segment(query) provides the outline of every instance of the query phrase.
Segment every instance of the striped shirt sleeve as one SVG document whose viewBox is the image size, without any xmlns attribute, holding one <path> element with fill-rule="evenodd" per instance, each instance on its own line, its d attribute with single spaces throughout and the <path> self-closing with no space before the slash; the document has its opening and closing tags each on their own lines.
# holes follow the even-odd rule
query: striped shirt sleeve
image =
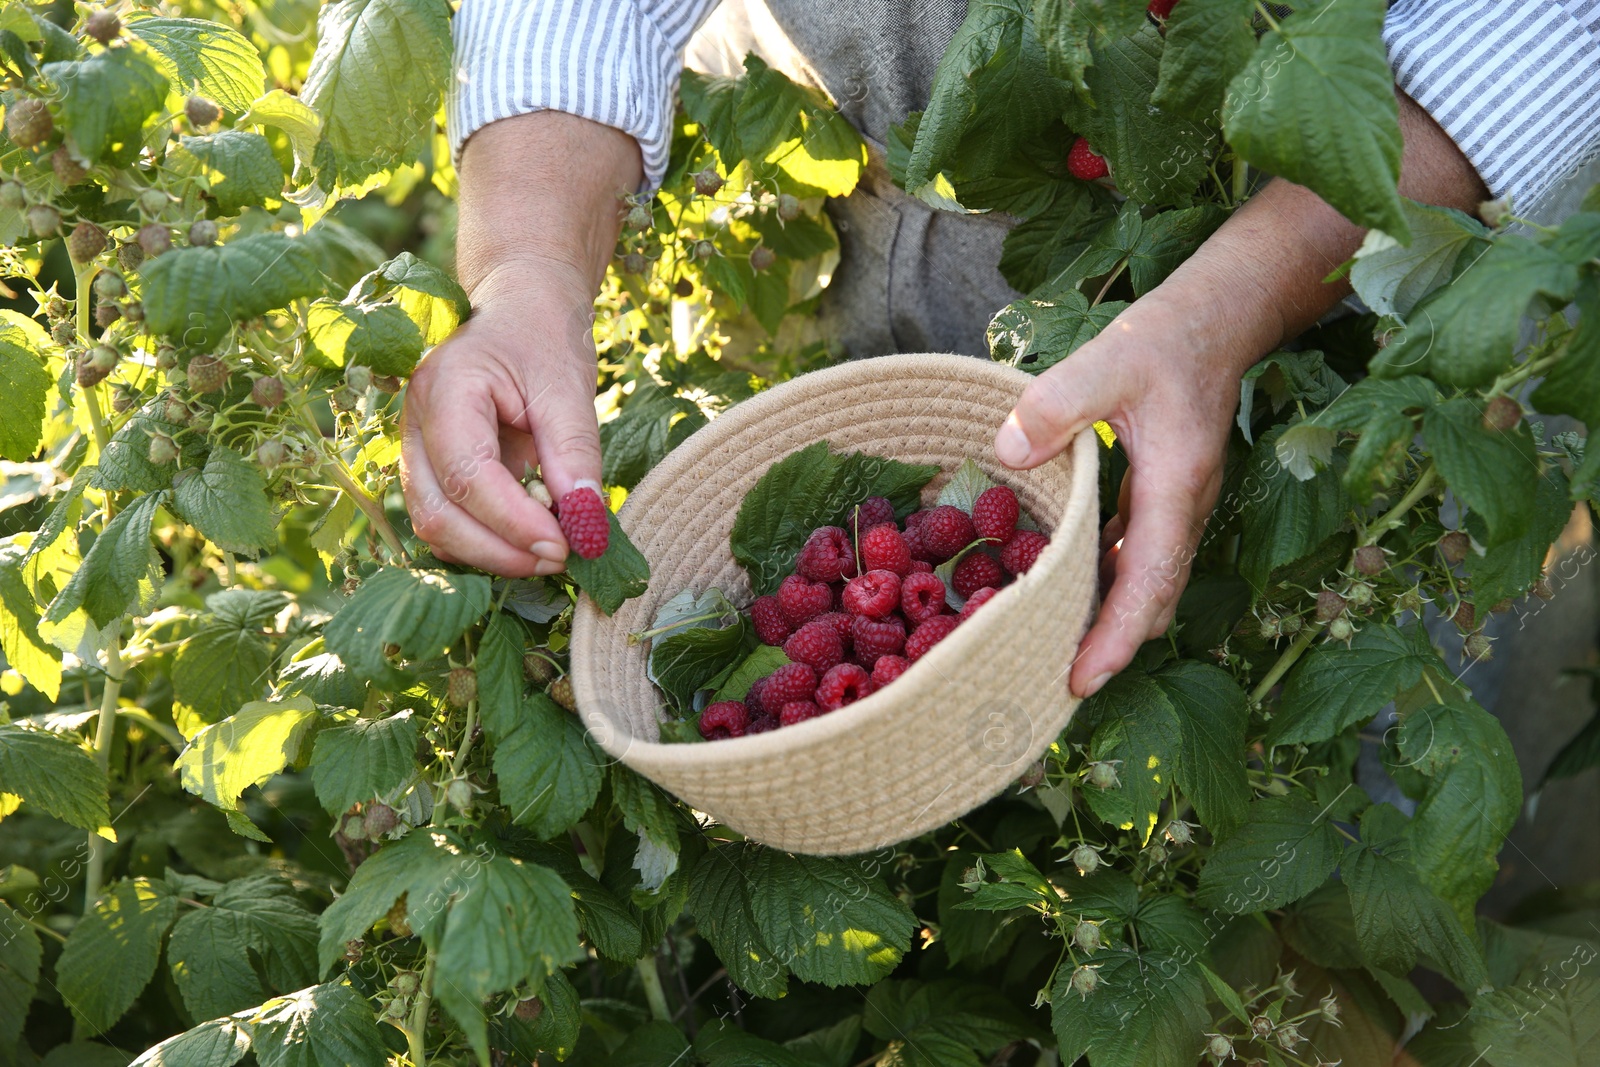
<svg viewBox="0 0 1600 1067">
<path fill-rule="evenodd" d="M 1527 216 L 1550 193 L 1600 152 L 1600 0 L 1563 0 L 1541 3 L 1508 3 L 1489 0 L 1394 0 L 1383 33 L 1397 85 L 1429 113 L 1452 138 L 1483 179 L 1492 196 L 1508 198 L 1517 214 Z"/>
<path fill-rule="evenodd" d="M 694 31 L 717 0 L 463 0 L 454 18 L 454 69 L 448 111 L 451 146 L 456 153 L 475 131 L 499 119 L 546 109 L 566 112 L 623 130 L 635 138 L 641 149 L 647 186 L 659 184 L 668 161 L 675 94 L 685 48 Z"/>
</svg>

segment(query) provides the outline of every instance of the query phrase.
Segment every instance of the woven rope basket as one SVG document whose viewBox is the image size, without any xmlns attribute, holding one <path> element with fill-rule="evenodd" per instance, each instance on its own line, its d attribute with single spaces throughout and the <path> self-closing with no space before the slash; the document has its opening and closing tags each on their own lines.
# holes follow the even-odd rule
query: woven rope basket
<svg viewBox="0 0 1600 1067">
<path fill-rule="evenodd" d="M 806 375 L 745 401 L 688 438 L 633 490 L 619 517 L 652 569 L 649 590 L 607 618 L 585 597 L 578 606 L 572 637 L 572 676 L 582 722 L 605 751 L 693 806 L 757 841 L 789 851 L 823 855 L 859 853 L 908 839 L 961 815 L 1001 792 L 1036 760 L 1067 723 L 1076 704 L 1066 680 L 1092 607 L 1097 571 L 1097 455 L 1093 432 L 1085 431 L 1063 455 L 1032 471 L 1010 472 L 993 459 L 992 437 L 1029 379 L 1023 372 L 964 355 L 895 355 L 854 362 Z M 943 468 L 925 492 L 925 504 L 966 457 L 1016 491 L 1023 507 L 1053 538 L 1034 566 L 883 691 L 818 719 L 762 734 L 702 744 L 659 743 L 663 702 L 646 677 L 648 647 L 629 643 L 628 634 L 648 628 L 661 604 L 684 589 L 719 588 L 741 606 L 752 600 L 750 586 L 729 548 L 729 535 L 742 498 L 775 461 L 824 438 L 836 451 L 858 451 Z"/>
</svg>

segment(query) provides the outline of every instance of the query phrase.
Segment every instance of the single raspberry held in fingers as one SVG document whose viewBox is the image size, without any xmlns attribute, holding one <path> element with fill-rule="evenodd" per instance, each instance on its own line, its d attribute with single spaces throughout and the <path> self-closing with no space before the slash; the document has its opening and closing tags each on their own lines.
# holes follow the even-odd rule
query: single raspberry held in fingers
<svg viewBox="0 0 1600 1067">
<path fill-rule="evenodd" d="M 910 662 L 902 655 L 884 655 L 877 659 L 872 669 L 871 677 L 873 682 L 874 690 L 880 689 L 896 679 L 910 667 Z"/>
<path fill-rule="evenodd" d="M 1020 575 L 1030 569 L 1049 542 L 1048 536 L 1033 531 L 1019 530 L 1012 537 L 1000 550 L 1000 561 L 1003 567 L 1013 575 Z"/>
<path fill-rule="evenodd" d="M 571 549 L 584 559 L 595 559 L 603 555 L 609 544 L 610 521 L 608 508 L 593 488 L 581 487 L 570 491 L 557 502 L 558 521 Z"/>
<path fill-rule="evenodd" d="M 852 641 L 856 659 L 864 667 L 873 668 L 880 657 L 887 655 L 897 655 L 903 650 L 906 639 L 906 626 L 899 617 L 876 619 L 858 615 L 852 622 Z"/>
<path fill-rule="evenodd" d="M 1011 537 L 1020 516 L 1020 506 L 1014 491 L 1009 486 L 994 486 L 982 492 L 974 504 L 971 517 L 977 536 L 1003 543 Z"/>
<path fill-rule="evenodd" d="M 1069 172 L 1076 178 L 1086 181 L 1093 181 L 1108 176 L 1109 168 L 1104 158 L 1092 150 L 1086 138 L 1080 136 L 1076 139 L 1068 153 L 1067 164 Z"/>
<path fill-rule="evenodd" d="M 804 663 L 792 663 L 779 668 L 765 678 L 760 694 L 760 703 L 765 712 L 775 718 L 784 705 L 792 702 L 812 699 L 818 683 L 818 671 Z"/>
<path fill-rule="evenodd" d="M 946 589 L 943 581 L 934 574 L 912 574 L 901 582 L 901 610 L 908 622 L 918 624 L 941 614 L 946 605 Z"/>
<path fill-rule="evenodd" d="M 986 587 L 977 590 L 968 596 L 966 602 L 957 615 L 958 621 L 964 621 L 990 600 L 997 594 L 998 589 L 993 587 Z"/>
<path fill-rule="evenodd" d="M 853 577 L 857 574 L 853 546 L 847 533 L 843 528 L 830 526 L 820 528 L 813 532 L 797 556 L 795 569 L 797 573 L 813 581 L 832 582 Z"/>
<path fill-rule="evenodd" d="M 780 711 L 778 717 L 780 725 L 787 727 L 816 717 L 823 713 L 815 702 L 809 701 L 797 701 L 786 704 Z"/>
<path fill-rule="evenodd" d="M 873 688 L 870 676 L 864 668 L 855 664 L 842 663 L 830 669 L 819 682 L 815 695 L 816 703 L 829 712 L 871 695 Z"/>
<path fill-rule="evenodd" d="M 844 588 L 842 600 L 844 609 L 850 614 L 882 619 L 896 609 L 900 601 L 901 579 L 891 570 L 873 570 L 851 580 Z"/>
<path fill-rule="evenodd" d="M 787 576 L 780 585 L 776 595 L 780 608 L 792 627 L 797 628 L 819 615 L 829 611 L 833 604 L 833 591 L 827 583 L 811 581 L 799 574 Z"/>
<path fill-rule="evenodd" d="M 750 614 L 759 640 L 766 645 L 781 646 L 793 631 L 780 605 L 777 596 L 767 595 L 758 598 L 751 605 Z"/>
<path fill-rule="evenodd" d="M 927 554 L 934 560 L 940 562 L 951 558 L 976 539 L 977 535 L 971 517 L 954 505 L 940 505 L 930 510 L 921 525 L 920 530 Z"/>
<path fill-rule="evenodd" d="M 913 562 L 910 548 L 901 532 L 891 522 L 876 524 L 860 537 L 859 544 L 862 566 L 866 571 L 885 570 L 902 577 L 909 573 Z"/>
<path fill-rule="evenodd" d="M 955 629 L 959 622 L 958 616 L 950 615 L 941 615 L 930 619 L 920 625 L 916 629 L 907 639 L 905 645 L 905 656 L 909 661 L 914 663 L 924 655 L 937 643 Z"/>
<path fill-rule="evenodd" d="M 748 726 L 748 711 L 741 701 L 721 701 L 710 705 L 702 711 L 698 724 L 698 729 L 702 736 L 708 740 L 716 740 L 744 736 Z"/>
<path fill-rule="evenodd" d="M 784 654 L 794 663 L 807 664 L 821 673 L 844 661 L 843 643 L 832 623 L 820 618 L 803 624 L 783 645 Z"/>
<path fill-rule="evenodd" d="M 1168 19 L 1178 0 L 1150 0 L 1147 6 L 1147 11 L 1163 22 Z"/>
<path fill-rule="evenodd" d="M 992 557 L 975 551 L 961 560 L 952 572 L 952 584 L 959 597 L 968 598 L 981 589 L 988 587 L 998 587 L 1004 580 L 1004 572 L 1000 564 Z"/>
<path fill-rule="evenodd" d="M 893 505 L 886 497 L 874 496 L 862 501 L 852 516 L 860 531 L 869 530 L 878 525 L 895 523 L 895 510 Z"/>
</svg>

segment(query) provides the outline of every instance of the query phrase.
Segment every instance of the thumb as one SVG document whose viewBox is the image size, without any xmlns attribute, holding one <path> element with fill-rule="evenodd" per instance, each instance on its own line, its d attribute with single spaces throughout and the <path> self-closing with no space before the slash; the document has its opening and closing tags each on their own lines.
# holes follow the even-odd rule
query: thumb
<svg viewBox="0 0 1600 1067">
<path fill-rule="evenodd" d="M 602 473 L 602 457 L 591 382 L 587 390 L 562 390 L 560 396 L 554 387 L 542 398 L 539 410 L 531 414 L 531 428 L 543 482 L 557 500 L 584 482 L 598 488 Z"/>
<path fill-rule="evenodd" d="M 1120 408 L 1125 374 L 1114 362 L 1097 356 L 1102 349 L 1090 344 L 1035 378 L 1027 387 L 995 436 L 996 457 L 1014 470 L 1035 467 L 1061 452 L 1075 436 L 1098 420 L 1107 419 Z"/>
</svg>

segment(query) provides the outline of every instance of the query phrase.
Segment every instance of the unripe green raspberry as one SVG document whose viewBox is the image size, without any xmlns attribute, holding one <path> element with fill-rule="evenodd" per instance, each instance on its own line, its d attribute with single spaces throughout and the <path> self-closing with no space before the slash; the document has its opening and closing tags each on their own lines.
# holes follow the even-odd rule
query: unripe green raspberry
<svg viewBox="0 0 1600 1067">
<path fill-rule="evenodd" d="M 54 131 L 53 121 L 46 101 L 36 98 L 24 98 L 13 102 L 7 109 L 5 119 L 6 134 L 13 143 L 22 148 L 32 148 L 46 142 Z"/>
<path fill-rule="evenodd" d="M 723 187 L 724 181 L 720 174 L 711 165 L 693 174 L 693 183 L 696 194 L 702 196 L 713 196 Z"/>
<path fill-rule="evenodd" d="M 1153 842 L 1145 848 L 1143 854 L 1152 866 L 1164 865 L 1168 858 L 1168 853 L 1165 847 L 1158 842 Z"/>
<path fill-rule="evenodd" d="M 1331 590 L 1324 589 L 1320 591 L 1317 598 L 1316 615 L 1318 621 L 1326 622 L 1340 617 L 1346 609 L 1346 602 L 1344 597 Z"/>
<path fill-rule="evenodd" d="M 1259 634 L 1265 640 L 1275 640 L 1282 634 L 1282 620 L 1275 614 L 1269 613 L 1259 619 Z"/>
<path fill-rule="evenodd" d="M 51 294 L 47 299 L 44 307 L 47 317 L 53 320 L 66 319 L 71 319 L 73 315 L 73 305 L 64 298 L 57 294 Z"/>
<path fill-rule="evenodd" d="M 1120 782 L 1115 765 L 1115 761 L 1094 761 L 1088 764 L 1085 777 L 1089 784 L 1101 790 L 1107 790 L 1119 787 Z"/>
<path fill-rule="evenodd" d="M 149 463 L 159 466 L 164 465 L 173 461 L 178 457 L 180 450 L 172 437 L 163 432 L 157 431 L 151 433 L 148 454 Z"/>
<path fill-rule="evenodd" d="M 251 395 L 253 402 L 264 409 L 271 410 L 283 402 L 285 391 L 282 381 L 275 376 L 263 376 L 255 380 L 252 385 Z"/>
<path fill-rule="evenodd" d="M 1267 1015 L 1257 1015 L 1251 1019 L 1251 1029 L 1256 1038 L 1265 1039 L 1272 1034 L 1274 1027 L 1272 1020 Z"/>
<path fill-rule="evenodd" d="M 117 414 L 125 413 L 133 408 L 137 402 L 137 395 L 129 386 L 119 383 L 113 388 L 112 408 Z"/>
<path fill-rule="evenodd" d="M 400 971 L 388 983 L 389 987 L 398 996 L 411 996 L 418 990 L 420 983 L 418 974 L 413 971 Z"/>
<path fill-rule="evenodd" d="M 334 390 L 330 397 L 330 404 L 337 411 L 344 412 L 353 411 L 358 405 L 360 401 L 360 395 L 347 385 Z"/>
<path fill-rule="evenodd" d="M 1362 582 L 1355 582 L 1350 585 L 1345 595 L 1349 604 L 1361 609 L 1372 602 L 1374 592 L 1373 585 Z"/>
<path fill-rule="evenodd" d="M 145 258 L 145 254 L 141 246 L 135 241 L 121 241 L 117 247 L 117 261 L 120 268 L 125 272 L 133 272 L 141 266 Z"/>
<path fill-rule="evenodd" d="M 198 129 L 208 127 L 219 121 L 221 117 L 221 110 L 216 103 L 202 96 L 195 95 L 187 98 L 185 102 L 185 114 L 192 126 Z"/>
<path fill-rule="evenodd" d="M 1387 566 L 1386 554 L 1383 549 L 1376 545 L 1364 545 L 1355 550 L 1352 561 L 1352 568 L 1359 574 L 1366 577 L 1372 577 L 1382 573 Z"/>
<path fill-rule="evenodd" d="M 355 364 L 346 368 L 345 379 L 347 386 L 358 394 L 365 394 L 372 385 L 372 372 L 369 366 Z"/>
<path fill-rule="evenodd" d="M 634 231 L 643 231 L 653 228 L 653 218 L 651 210 L 647 204 L 641 203 L 632 206 L 627 213 L 624 223 L 627 229 Z"/>
<path fill-rule="evenodd" d="M 72 187 L 82 182 L 87 175 L 87 168 L 74 158 L 66 147 L 62 146 L 56 149 L 50 156 L 52 171 L 64 187 Z"/>
<path fill-rule="evenodd" d="M 1070 853 L 1069 858 L 1081 875 L 1089 875 L 1104 864 L 1097 848 L 1086 843 L 1082 843 Z"/>
<path fill-rule="evenodd" d="M 150 223 L 141 227 L 136 234 L 136 241 L 145 256 L 153 258 L 169 251 L 172 246 L 171 235 L 167 227 L 158 223 Z"/>
<path fill-rule="evenodd" d="M 122 22 L 113 12 L 106 10 L 98 10 L 89 15 L 84 27 L 84 32 L 90 37 L 102 44 L 108 44 L 122 33 Z"/>
<path fill-rule="evenodd" d="M 528 681 L 537 684 L 544 684 L 550 681 L 554 671 L 554 667 L 546 657 L 534 651 L 526 651 L 522 659 L 523 677 Z"/>
<path fill-rule="evenodd" d="M 1275 1038 L 1283 1049 L 1291 1050 L 1304 1041 L 1297 1026 L 1292 1023 L 1286 1023 L 1277 1028 Z"/>
<path fill-rule="evenodd" d="M 54 323 L 51 328 L 52 339 L 59 345 L 65 345 L 71 343 L 76 335 L 76 327 L 70 319 L 63 319 Z"/>
<path fill-rule="evenodd" d="M 632 251 L 625 254 L 622 258 L 622 268 L 625 273 L 637 275 L 645 273 L 649 265 L 648 261 L 644 255 L 636 251 Z"/>
<path fill-rule="evenodd" d="M 270 439 L 261 443 L 256 450 L 256 459 L 259 465 L 268 470 L 272 470 L 282 465 L 287 459 L 287 450 L 282 440 Z"/>
<path fill-rule="evenodd" d="M 577 704 L 570 677 L 564 676 L 551 683 L 548 689 L 548 695 L 560 706 L 570 712 L 576 712 Z"/>
<path fill-rule="evenodd" d="M 1073 944 L 1083 952 L 1092 954 L 1100 949 L 1102 941 L 1099 923 L 1081 919 L 1074 927 L 1072 935 Z"/>
<path fill-rule="evenodd" d="M 215 392 L 224 388 L 230 375 L 230 368 L 224 361 L 213 356 L 202 354 L 191 359 L 186 369 L 188 383 L 193 393 L 204 394 Z"/>
<path fill-rule="evenodd" d="M 163 401 L 160 411 L 160 417 L 162 421 L 178 426 L 187 425 L 191 420 L 192 414 L 187 404 L 179 398 L 170 395 Z"/>
<path fill-rule="evenodd" d="M 1522 421 L 1523 412 L 1519 403 L 1511 397 L 1504 395 L 1497 395 L 1490 400 L 1484 410 L 1482 419 L 1485 429 L 1500 432 L 1510 431 Z"/>
<path fill-rule="evenodd" d="M 1466 660 L 1472 662 L 1483 662 L 1492 658 L 1491 640 L 1479 629 L 1467 635 L 1463 645 L 1463 655 Z"/>
<path fill-rule="evenodd" d="M 121 303 L 119 307 L 122 318 L 128 322 L 139 323 L 144 321 L 145 314 L 142 302 L 134 300 L 129 300 Z"/>
<path fill-rule="evenodd" d="M 1193 839 L 1191 829 L 1187 822 L 1180 820 L 1173 820 L 1166 825 L 1165 835 L 1175 846 L 1182 847 L 1191 844 Z"/>
<path fill-rule="evenodd" d="M 400 821 L 395 809 L 379 801 L 373 801 L 364 806 L 362 821 L 363 836 L 368 840 L 376 842 L 398 826 Z"/>
<path fill-rule="evenodd" d="M 158 347 L 155 360 L 157 370 L 165 372 L 176 368 L 178 361 L 176 350 L 172 346 L 164 344 Z"/>
<path fill-rule="evenodd" d="M 464 778 L 455 778 L 448 783 L 445 790 L 445 800 L 448 805 L 465 814 L 470 811 L 475 791 L 471 783 Z"/>
<path fill-rule="evenodd" d="M 121 316 L 121 311 L 115 303 L 102 301 L 95 307 L 94 318 L 96 325 L 104 329 L 118 320 Z"/>
<path fill-rule="evenodd" d="M 0 207 L 15 211 L 23 211 L 26 206 L 26 191 L 23 185 L 16 181 L 8 180 L 0 183 Z"/>
<path fill-rule="evenodd" d="M 188 241 L 191 246 L 210 246 L 215 244 L 218 236 L 218 228 L 215 222 L 208 219 L 200 219 L 192 223 L 188 231 Z"/>
<path fill-rule="evenodd" d="M 1420 616 L 1423 609 L 1423 599 L 1418 588 L 1414 587 L 1396 598 L 1395 604 L 1397 611 L 1408 612 L 1416 616 Z"/>
<path fill-rule="evenodd" d="M 81 264 L 90 261 L 104 252 L 107 246 L 107 238 L 104 230 L 94 223 L 85 221 L 79 223 L 66 238 L 66 245 L 68 253 L 73 262 Z"/>
<path fill-rule="evenodd" d="M 104 299 L 117 299 L 127 294 L 127 288 L 122 278 L 110 271 L 103 271 L 96 276 L 93 283 L 93 290 L 96 295 Z"/>
<path fill-rule="evenodd" d="M 454 708 L 464 708 L 478 697 L 478 684 L 476 671 L 470 667 L 456 667 L 449 672 L 447 684 L 447 702 Z"/>
<path fill-rule="evenodd" d="M 34 204 L 27 209 L 25 217 L 31 233 L 37 237 L 51 237 L 59 231 L 61 219 L 58 211 L 48 204 Z"/>
<path fill-rule="evenodd" d="M 779 218 L 785 221 L 792 221 L 798 217 L 801 211 L 800 201 L 790 193 L 782 193 L 778 196 L 776 209 Z"/>
<path fill-rule="evenodd" d="M 716 251 L 714 244 L 710 240 L 702 239 L 695 243 L 694 250 L 695 257 L 701 260 L 706 260 L 715 255 Z"/>
<path fill-rule="evenodd" d="M 1070 986 L 1072 990 L 1079 993 L 1081 999 L 1085 999 L 1098 987 L 1097 966 L 1085 965 L 1079 965 L 1072 973 L 1070 979 Z"/>
<path fill-rule="evenodd" d="M 763 244 L 758 244 L 751 250 L 749 258 L 751 269 L 757 272 L 768 270 L 775 262 L 776 256 L 772 250 Z"/>
<path fill-rule="evenodd" d="M 1328 633 L 1330 638 L 1335 641 L 1348 643 L 1354 635 L 1354 627 L 1348 618 L 1340 617 L 1331 621 L 1328 626 Z"/>
<path fill-rule="evenodd" d="M 1296 615 L 1290 615 L 1281 619 L 1281 631 L 1284 636 L 1293 636 L 1298 633 L 1302 629 L 1304 624 L 1302 619 Z"/>
<path fill-rule="evenodd" d="M 1206 1053 L 1219 1063 L 1232 1059 L 1235 1055 L 1233 1044 L 1229 1038 L 1220 1034 L 1213 1034 L 1209 1036 L 1206 1048 Z"/>
<path fill-rule="evenodd" d="M 140 193 L 137 203 L 140 210 L 144 215 L 154 218 L 159 216 L 171 201 L 167 194 L 158 189 L 150 188 Z"/>
</svg>

